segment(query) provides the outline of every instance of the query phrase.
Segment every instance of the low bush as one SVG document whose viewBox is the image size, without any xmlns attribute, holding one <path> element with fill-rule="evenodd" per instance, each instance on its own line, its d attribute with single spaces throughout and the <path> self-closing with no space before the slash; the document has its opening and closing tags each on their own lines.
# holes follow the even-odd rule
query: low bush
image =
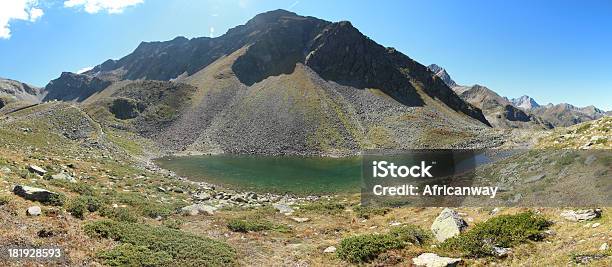
<svg viewBox="0 0 612 267">
<path fill-rule="evenodd" d="M 336 254 L 342 259 L 354 263 L 362 263 L 369 262 L 377 258 L 379 254 L 383 253 L 389 250 L 403 248 L 410 244 L 421 245 L 425 243 L 429 238 L 429 234 L 424 230 L 416 226 L 410 225 L 406 225 L 394 228 L 388 234 L 367 234 L 348 237 L 343 239 L 340 244 Z"/>
<path fill-rule="evenodd" d="M 138 221 L 138 217 L 134 214 L 134 212 L 127 208 L 121 207 L 115 208 L 108 206 L 103 206 L 100 210 L 100 215 L 107 218 L 113 219 L 120 222 L 130 222 L 134 223 Z"/>
<path fill-rule="evenodd" d="M 380 208 L 372 207 L 356 206 L 352 209 L 356 214 L 357 217 L 361 218 L 368 219 L 374 216 L 381 216 L 386 214 L 391 210 L 388 208 Z"/>
<path fill-rule="evenodd" d="M 178 266 L 231 266 L 236 265 L 236 255 L 235 250 L 226 243 L 207 238 L 160 226 L 153 226 L 136 223 L 118 222 L 107 220 L 103 220 L 89 223 L 84 226 L 85 233 L 91 237 L 108 238 L 126 244 L 130 244 L 137 247 L 127 247 L 121 248 L 113 253 L 101 255 L 108 264 L 111 262 L 136 262 L 145 255 L 149 255 L 163 262 L 158 265 L 165 265 L 165 254 L 169 255 L 172 259 L 171 265 Z"/>
<path fill-rule="evenodd" d="M 512 215 L 503 215 L 495 217 L 484 222 L 477 224 L 470 230 L 447 240 L 439 246 L 440 249 L 470 257 L 480 257 L 493 255 L 493 246 L 508 248 L 530 240 L 539 240 L 543 237 L 542 232 L 552 224 L 542 216 L 529 212 Z"/>
<path fill-rule="evenodd" d="M 301 205 L 300 206 L 300 210 L 303 211 L 307 211 L 326 214 L 336 214 L 339 212 L 343 211 L 345 209 L 345 205 L 341 203 L 333 202 L 328 201 L 328 202 L 322 201 L 324 202 L 314 202 Z"/>
<path fill-rule="evenodd" d="M 122 244 L 109 251 L 105 251 L 98 253 L 98 258 L 102 259 L 106 265 L 113 266 L 167 266 L 171 265 L 172 260 L 172 256 L 165 252 L 156 252 L 151 250 L 144 246 L 138 246 L 129 243 L 125 244 Z"/>
<path fill-rule="evenodd" d="M 227 224 L 228 229 L 234 232 L 244 232 L 242 233 L 251 232 L 256 232 L 268 230 L 272 230 L 280 232 L 289 232 L 291 229 L 284 225 L 276 225 L 271 222 L 259 219 L 231 219 Z"/>
</svg>

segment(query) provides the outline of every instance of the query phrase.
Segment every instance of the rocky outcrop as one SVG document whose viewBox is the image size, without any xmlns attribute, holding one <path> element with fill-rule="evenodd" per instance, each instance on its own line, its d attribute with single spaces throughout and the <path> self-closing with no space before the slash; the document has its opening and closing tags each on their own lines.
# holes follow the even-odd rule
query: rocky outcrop
<svg viewBox="0 0 612 267">
<path fill-rule="evenodd" d="M 39 103 L 44 96 L 44 91 L 40 88 L 24 83 L 17 81 L 9 79 L 0 78 L 0 109 L 4 106 L 6 100 L 2 100 L 2 97 L 6 97 L 14 99 L 20 101 L 24 101 L 34 103 Z"/>
<path fill-rule="evenodd" d="M 417 257 L 412 259 L 413 263 L 417 266 L 434 267 L 444 267 L 457 266 L 462 263 L 462 259 L 458 258 L 441 257 L 436 254 L 432 253 L 423 253 Z"/>
<path fill-rule="evenodd" d="M 601 216 L 601 209 L 585 209 L 583 210 L 566 210 L 561 213 L 561 217 L 565 218 L 567 220 L 577 222 L 582 221 L 586 221 L 591 220 L 597 218 Z"/>
<path fill-rule="evenodd" d="M 457 212 L 449 208 L 445 208 L 439 215 L 435 220 L 431 226 L 431 230 L 436 238 L 439 242 L 443 242 L 447 239 L 458 235 L 468 227 L 467 222 L 463 220 Z"/>
<path fill-rule="evenodd" d="M 112 82 L 104 80 L 97 77 L 82 74 L 78 74 L 67 72 L 63 72 L 60 77 L 47 84 L 44 89 L 47 93 L 43 100 L 44 101 L 56 100 L 67 101 L 82 101 L 109 86 Z"/>
<path fill-rule="evenodd" d="M 33 187 L 22 185 L 16 185 L 13 189 L 13 193 L 28 200 L 37 201 L 42 202 L 40 203 L 56 204 L 60 197 L 59 194 L 44 189 Z"/>
<path fill-rule="evenodd" d="M 428 66 L 429 71 L 430 70 L 438 77 L 447 85 L 451 88 L 453 88 L 459 86 L 451 77 L 444 68 L 441 67 L 435 64 L 432 64 Z"/>
</svg>

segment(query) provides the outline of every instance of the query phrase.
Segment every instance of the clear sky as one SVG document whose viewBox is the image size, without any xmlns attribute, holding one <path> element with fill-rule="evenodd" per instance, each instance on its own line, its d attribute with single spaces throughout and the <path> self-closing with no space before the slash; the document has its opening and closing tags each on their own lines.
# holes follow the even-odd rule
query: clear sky
<svg viewBox="0 0 612 267">
<path fill-rule="evenodd" d="M 99 64 L 110 58 L 116 59 L 128 54 L 142 41 L 168 40 L 178 36 L 192 37 L 221 35 L 230 28 L 245 22 L 258 13 L 279 8 L 332 21 L 348 20 L 363 33 L 384 46 L 391 46 L 425 65 L 435 63 L 444 67 L 459 84 L 482 84 L 505 96 L 517 97 L 526 93 L 542 104 L 565 102 L 581 106 L 592 105 L 608 110 L 612 110 L 612 1 L 608 0 L 517 0 L 513 1 L 491 0 L 368 1 L 328 0 L 321 1 L 305 0 L 192 0 L 0 0 L 0 76 L 43 86 L 64 71 L 76 71 Z"/>
</svg>

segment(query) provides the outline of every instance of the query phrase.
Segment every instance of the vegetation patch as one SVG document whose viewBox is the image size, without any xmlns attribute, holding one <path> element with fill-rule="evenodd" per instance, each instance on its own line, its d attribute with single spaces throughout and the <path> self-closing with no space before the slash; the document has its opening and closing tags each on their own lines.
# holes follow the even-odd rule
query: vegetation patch
<svg viewBox="0 0 612 267">
<path fill-rule="evenodd" d="M 393 249 L 400 249 L 412 244 L 417 245 L 421 245 L 430 240 L 430 236 L 425 230 L 413 225 L 406 225 L 394 228 L 388 234 L 370 234 L 358 235 L 345 238 L 341 241 L 337 253 L 338 257 L 352 263 L 364 263 L 369 262 L 377 258 L 380 254 Z"/>
<path fill-rule="evenodd" d="M 542 232 L 552 224 L 542 216 L 529 212 L 512 215 L 503 215 L 490 219 L 485 222 L 477 224 L 470 230 L 447 240 L 439 246 L 440 249 L 470 257 L 480 257 L 493 255 L 493 246 L 508 248 L 532 240 L 537 241 L 543 238 Z"/>
<path fill-rule="evenodd" d="M 236 265 L 236 254 L 233 248 L 226 243 L 168 228 L 161 226 L 152 226 L 144 224 L 111 221 L 104 220 L 89 223 L 84 226 L 85 231 L 90 237 L 109 238 L 131 246 L 126 247 L 122 246 L 100 255 L 107 264 L 136 262 L 146 256 L 153 258 L 161 266 L 168 265 L 168 254 L 172 260 L 171 265 L 178 266 L 231 266 Z M 156 264 L 144 266 L 156 266 Z"/>
<path fill-rule="evenodd" d="M 171 255 L 165 252 L 159 252 L 153 251 L 144 246 L 138 246 L 128 243 L 126 244 L 122 244 L 109 251 L 105 251 L 98 253 L 98 257 L 103 260 L 106 265 L 113 266 L 170 266 L 173 259 Z"/>
<path fill-rule="evenodd" d="M 374 216 L 381 216 L 387 214 L 390 210 L 390 208 L 367 207 L 362 206 L 356 206 L 352 209 L 356 214 L 357 217 L 361 218 L 368 219 Z"/>
<path fill-rule="evenodd" d="M 336 214 L 345 210 L 346 205 L 345 204 L 329 201 L 319 201 L 321 202 L 316 202 L 308 203 L 301 205 L 300 206 L 300 211 L 306 211 L 327 214 Z"/>
<path fill-rule="evenodd" d="M 242 233 L 251 232 L 256 232 L 268 230 L 274 230 L 280 232 L 289 232 L 290 228 L 284 225 L 276 225 L 271 222 L 265 220 L 257 219 L 231 219 L 227 224 L 228 229 L 234 232 L 244 232 Z"/>
</svg>

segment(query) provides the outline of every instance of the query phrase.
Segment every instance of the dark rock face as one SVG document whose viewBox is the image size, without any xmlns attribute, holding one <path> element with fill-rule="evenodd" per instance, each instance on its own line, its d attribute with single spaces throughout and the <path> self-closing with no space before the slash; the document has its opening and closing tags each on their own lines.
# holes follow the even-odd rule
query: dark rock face
<svg viewBox="0 0 612 267">
<path fill-rule="evenodd" d="M 103 80 L 99 78 L 86 75 L 67 72 L 63 72 L 60 77 L 50 82 L 45 88 L 48 93 L 43 100 L 44 101 L 54 100 L 71 101 L 82 101 L 97 92 L 102 90 L 111 84 L 111 82 Z"/>
<path fill-rule="evenodd" d="M 520 121 L 527 122 L 531 120 L 531 117 L 521 110 L 511 105 L 506 105 L 504 108 L 504 117 L 509 120 L 512 121 Z"/>
<path fill-rule="evenodd" d="M 309 67 L 326 80 L 362 89 L 367 88 L 379 89 L 398 101 L 409 106 L 422 106 L 424 103 L 415 86 L 422 87 L 426 94 L 445 103 L 450 107 L 489 125 L 479 109 L 466 103 L 454 94 L 451 89 L 424 66 L 391 48 L 385 48 L 362 34 L 348 22 L 333 23 L 315 18 L 300 16 L 294 13 L 282 10 L 276 10 L 257 15 L 245 24 L 229 30 L 225 35 L 215 38 L 206 37 L 190 39 L 179 37 L 167 42 L 141 43 L 133 53 L 117 61 L 110 60 L 96 67 L 85 74 L 101 78 L 170 80 L 182 75 L 190 75 L 204 68 L 222 56 L 231 54 L 241 48 L 247 47 L 247 51 L 234 62 L 232 70 L 241 83 L 250 86 L 271 76 L 292 73 L 297 63 L 301 63 Z"/>
<path fill-rule="evenodd" d="M 8 101 L 6 99 L 2 98 L 0 98 L 0 109 L 1 109 L 9 103 L 7 103 Z"/>
<path fill-rule="evenodd" d="M 145 109 L 145 105 L 136 101 L 132 99 L 124 98 L 117 98 L 111 103 L 110 110 L 115 116 L 116 118 L 124 120 L 127 119 L 131 119 L 136 118 L 139 114 L 141 112 Z"/>
</svg>

